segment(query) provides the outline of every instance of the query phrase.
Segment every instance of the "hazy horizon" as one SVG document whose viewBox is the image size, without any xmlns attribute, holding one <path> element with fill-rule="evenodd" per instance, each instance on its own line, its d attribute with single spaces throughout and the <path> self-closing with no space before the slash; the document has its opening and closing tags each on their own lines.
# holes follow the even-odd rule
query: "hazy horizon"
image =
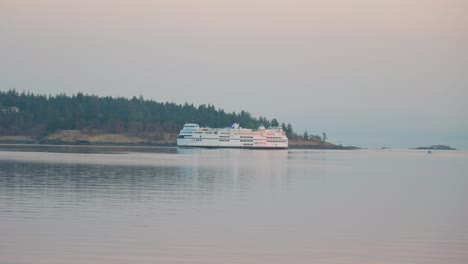
<svg viewBox="0 0 468 264">
<path fill-rule="evenodd" d="M 179 103 L 212 104 L 229 112 L 245 110 L 257 117 L 263 116 L 292 124 L 296 133 L 321 134 L 324 130 L 332 142 L 365 147 L 413 147 L 444 144 L 457 148 L 468 148 L 468 31 L 467 2 L 459 0 L 439 1 L 408 0 L 400 1 L 383 0 L 327 1 L 206 0 L 196 1 L 113 1 L 109 0 L 83 1 L 21 1 L 5 0 L 0 2 L 0 90 L 13 89 L 41 94 L 76 93 L 131 97 L 142 95 L 147 99 Z"/>
</svg>

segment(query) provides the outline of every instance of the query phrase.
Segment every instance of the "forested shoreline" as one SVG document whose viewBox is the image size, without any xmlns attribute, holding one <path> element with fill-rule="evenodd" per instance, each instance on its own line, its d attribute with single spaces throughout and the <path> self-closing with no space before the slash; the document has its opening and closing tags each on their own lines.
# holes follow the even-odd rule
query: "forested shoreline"
<svg viewBox="0 0 468 264">
<path fill-rule="evenodd" d="M 5 92 L 0 91 L 0 135 L 5 136 L 15 135 L 34 136 L 41 137 L 62 130 L 78 130 L 97 131 L 103 133 L 127 133 L 133 135 L 150 137 L 165 133 L 177 133 L 186 122 L 195 122 L 202 126 L 217 127 L 225 127 L 234 122 L 240 123 L 242 127 L 251 128 L 257 128 L 262 124 L 268 127 L 282 125 L 289 137 L 294 136 L 291 124 L 279 124 L 276 119 L 268 119 L 264 117 L 254 117 L 251 113 L 244 111 L 227 113 L 221 108 L 216 109 L 214 105 L 207 105 L 203 104 L 197 107 L 192 104 L 179 104 L 167 102 L 163 103 L 145 99 L 141 96 L 130 98 L 105 96 L 103 97 L 79 93 L 68 96 L 64 93 L 56 95 L 43 95 L 10 90 Z"/>
<path fill-rule="evenodd" d="M 343 147 L 326 142 L 327 134 L 308 135 L 307 131 L 302 134 L 295 133 L 290 123 L 279 123 L 276 118 L 269 119 L 261 116 L 257 118 L 247 111 L 233 112 L 227 112 L 210 104 L 197 106 L 188 103 L 178 104 L 171 102 L 161 102 L 145 99 L 141 96 L 130 98 L 92 95 L 80 93 L 69 95 L 63 93 L 56 95 L 44 95 L 27 92 L 14 90 L 0 91 L 0 143 L 31 143 L 54 144 L 133 144 L 156 145 L 175 145 L 176 136 L 184 124 L 190 122 L 209 127 L 226 127 L 235 122 L 246 128 L 256 129 L 261 125 L 268 127 L 276 127 L 281 126 L 290 140 L 290 147 L 311 148 L 341 148 Z"/>
</svg>

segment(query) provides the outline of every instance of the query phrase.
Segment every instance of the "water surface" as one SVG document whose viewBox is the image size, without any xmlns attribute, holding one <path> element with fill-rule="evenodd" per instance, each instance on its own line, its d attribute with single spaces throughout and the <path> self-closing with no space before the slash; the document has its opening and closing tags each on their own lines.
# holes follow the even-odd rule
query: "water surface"
<svg viewBox="0 0 468 264">
<path fill-rule="evenodd" d="M 31 263 L 272 263 L 468 263 L 468 151 L 435 151 L 431 154 L 418 150 L 365 150 L 349 151 L 209 149 L 78 147 L 3 147 L 0 151 L 0 263 L 12 264 Z"/>
</svg>

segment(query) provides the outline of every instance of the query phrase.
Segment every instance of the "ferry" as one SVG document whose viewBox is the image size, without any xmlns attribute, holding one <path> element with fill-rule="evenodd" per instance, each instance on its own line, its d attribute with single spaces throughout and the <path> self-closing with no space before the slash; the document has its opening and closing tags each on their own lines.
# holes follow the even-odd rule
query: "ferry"
<svg viewBox="0 0 468 264">
<path fill-rule="evenodd" d="M 257 130 L 241 128 L 238 123 L 234 123 L 230 127 L 224 128 L 217 128 L 201 127 L 197 124 L 193 123 L 188 123 L 184 125 L 177 138 L 177 146 L 182 147 L 194 147 L 217 148 L 237 148 L 260 149 L 284 149 L 288 148 L 288 139 L 284 131 L 280 127 L 270 128 L 266 129 L 264 126 L 260 126 Z"/>
</svg>

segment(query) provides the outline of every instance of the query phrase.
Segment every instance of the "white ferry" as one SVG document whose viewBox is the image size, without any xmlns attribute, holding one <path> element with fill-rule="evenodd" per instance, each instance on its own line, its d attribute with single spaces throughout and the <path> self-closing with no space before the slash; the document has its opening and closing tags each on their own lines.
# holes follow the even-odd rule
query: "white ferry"
<svg viewBox="0 0 468 264">
<path fill-rule="evenodd" d="M 260 126 L 258 130 L 247 129 L 239 127 L 239 124 L 235 123 L 230 127 L 226 128 L 215 128 L 201 127 L 197 124 L 189 123 L 184 125 L 184 126 L 177 138 L 177 145 L 181 147 L 188 147 L 235 148 L 250 148 L 254 149 L 258 148 L 265 149 L 284 149 L 288 147 L 288 139 L 284 131 L 280 128 L 271 128 L 267 129 L 263 126 Z"/>
</svg>

